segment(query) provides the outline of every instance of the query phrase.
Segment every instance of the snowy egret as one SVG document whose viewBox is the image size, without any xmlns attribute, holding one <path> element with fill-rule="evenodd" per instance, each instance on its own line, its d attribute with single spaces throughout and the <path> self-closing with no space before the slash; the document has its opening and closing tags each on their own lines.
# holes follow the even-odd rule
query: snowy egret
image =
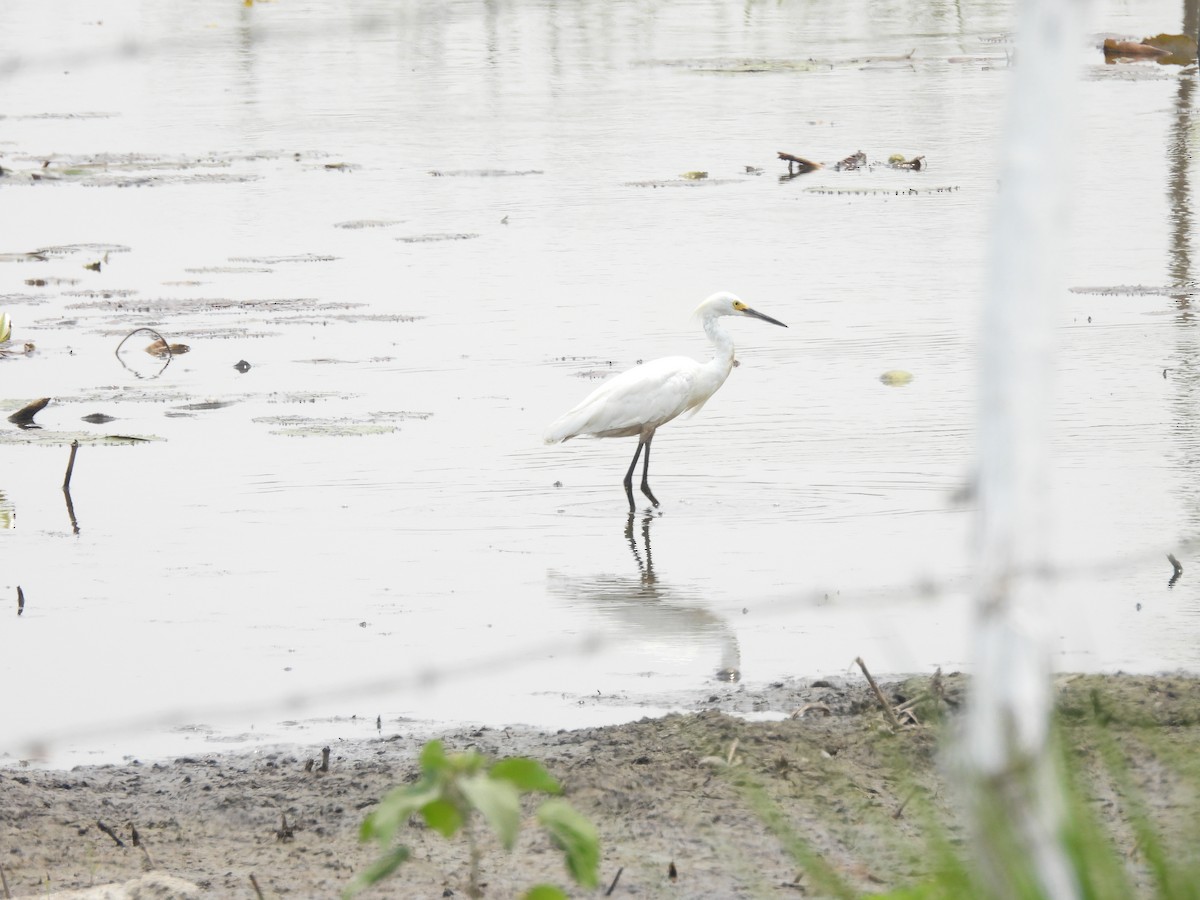
<svg viewBox="0 0 1200 900">
<path fill-rule="evenodd" d="M 551 424 L 543 436 L 547 444 L 557 443 L 582 435 L 601 437 L 639 437 L 637 449 L 623 482 L 631 511 L 636 509 L 632 488 L 632 478 L 640 456 L 645 451 L 640 489 L 656 508 L 659 504 L 648 484 L 650 446 L 657 428 L 690 410 L 694 415 L 723 384 L 734 366 L 734 343 L 718 320 L 726 316 L 749 316 L 783 327 L 784 323 L 753 310 L 732 293 L 720 292 L 709 296 L 695 311 L 715 351 L 711 360 L 702 363 L 688 357 L 669 357 L 658 359 L 624 372 L 605 382 L 580 403 Z"/>
</svg>

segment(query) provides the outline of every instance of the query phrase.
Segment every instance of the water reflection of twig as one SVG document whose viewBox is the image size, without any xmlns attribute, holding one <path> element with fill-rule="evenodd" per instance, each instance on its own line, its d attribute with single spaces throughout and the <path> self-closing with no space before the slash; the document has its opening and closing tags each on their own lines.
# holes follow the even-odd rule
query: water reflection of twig
<svg viewBox="0 0 1200 900">
<path fill-rule="evenodd" d="M 719 664 L 714 676 L 725 681 L 740 680 L 740 650 L 735 633 L 723 618 L 678 596 L 678 592 L 662 584 L 655 573 L 651 544 L 651 528 L 657 517 L 651 513 L 641 516 L 640 529 L 635 529 L 637 514 L 630 513 L 624 524 L 624 534 L 637 567 L 637 577 L 606 574 L 587 578 L 570 578 L 558 576 L 551 579 L 551 589 L 574 602 L 584 601 L 596 607 L 626 639 L 645 644 L 664 644 L 688 647 L 695 644 L 716 643 L 719 648 Z"/>
<path fill-rule="evenodd" d="M 64 487 L 63 490 L 68 514 L 74 534 L 78 535 L 81 532 L 77 521 L 69 488 Z"/>
<path fill-rule="evenodd" d="M 80 531 L 75 514 L 70 489 L 70 484 L 79 444 L 78 440 L 72 440 L 70 447 L 70 452 L 68 464 L 62 486 L 68 513 L 74 534 L 78 535 Z"/>
</svg>

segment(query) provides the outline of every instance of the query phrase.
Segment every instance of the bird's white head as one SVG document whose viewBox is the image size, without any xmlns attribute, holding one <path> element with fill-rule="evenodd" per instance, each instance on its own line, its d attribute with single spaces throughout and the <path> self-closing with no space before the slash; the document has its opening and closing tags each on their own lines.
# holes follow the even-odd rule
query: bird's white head
<svg viewBox="0 0 1200 900">
<path fill-rule="evenodd" d="M 750 316 L 783 327 L 788 327 L 782 322 L 753 310 L 736 295 L 728 292 L 716 292 L 703 301 L 696 310 L 695 314 L 705 321 L 724 316 Z"/>
</svg>

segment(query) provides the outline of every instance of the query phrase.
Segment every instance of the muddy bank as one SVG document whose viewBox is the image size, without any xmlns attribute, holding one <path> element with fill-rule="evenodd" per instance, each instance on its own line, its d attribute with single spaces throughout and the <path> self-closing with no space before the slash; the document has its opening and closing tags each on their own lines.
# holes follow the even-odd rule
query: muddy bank
<svg viewBox="0 0 1200 900">
<path fill-rule="evenodd" d="M 959 837 L 958 815 L 938 756 L 938 739 L 964 704 L 962 678 L 947 677 L 941 699 L 927 698 L 913 707 L 922 724 L 892 731 L 864 683 L 801 681 L 754 690 L 729 687 L 704 698 L 699 711 L 610 727 L 546 733 L 517 729 L 460 729 L 443 736 L 449 747 L 539 758 L 561 782 L 570 801 L 598 825 L 603 841 L 601 880 L 606 887 L 622 872 L 611 896 L 744 897 L 820 895 L 766 820 L 772 809 L 859 892 L 877 892 L 911 883 L 927 871 L 926 827 L 934 820 L 953 841 Z M 255 897 L 252 875 L 264 896 L 334 897 L 373 856 L 356 838 L 361 818 L 392 785 L 415 777 L 414 758 L 423 740 L 398 734 L 377 741 L 333 746 L 328 772 L 319 772 L 320 748 L 182 758 L 168 762 L 79 768 L 67 772 L 16 768 L 0 769 L 0 862 L 14 898 L 133 879 L 151 869 L 193 882 L 206 897 Z M 1200 683 L 1193 677 L 1065 676 L 1059 682 L 1063 729 L 1091 802 L 1121 848 L 1135 882 L 1146 889 L 1144 862 L 1127 828 L 1125 798 L 1101 769 L 1096 748 L 1097 730 L 1103 726 L 1123 750 L 1133 784 L 1167 842 L 1187 854 L 1197 818 L 1196 771 L 1185 763 L 1200 757 Z M 392 881 L 365 896 L 464 897 L 467 861 L 464 847 L 412 826 L 405 836 L 414 856 Z M 487 843 L 483 867 L 490 897 L 512 897 L 539 880 L 567 884 L 560 857 L 534 827 L 528 827 L 510 856 Z M 926 694 L 928 678 L 885 686 L 896 703 Z M 773 721 L 748 721 L 737 712 L 788 714 L 802 710 L 802 716 Z"/>
</svg>

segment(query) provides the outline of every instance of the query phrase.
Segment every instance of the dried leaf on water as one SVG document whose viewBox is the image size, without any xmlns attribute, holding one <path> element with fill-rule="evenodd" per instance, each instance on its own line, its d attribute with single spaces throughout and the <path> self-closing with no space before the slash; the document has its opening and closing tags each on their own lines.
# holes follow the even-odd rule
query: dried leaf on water
<svg viewBox="0 0 1200 900">
<path fill-rule="evenodd" d="M 838 162 L 835 167 L 839 171 L 851 171 L 867 166 L 867 160 L 866 154 L 860 150 Z"/>
<path fill-rule="evenodd" d="M 1106 57 L 1147 58 L 1160 63 L 1184 65 L 1195 61 L 1197 57 L 1197 42 L 1187 35 L 1161 33 L 1150 37 L 1144 37 L 1141 41 L 1121 40 L 1110 38 L 1105 39 L 1103 43 L 1103 51 Z"/>
<path fill-rule="evenodd" d="M 898 387 L 908 385 L 913 379 L 913 374 L 904 370 L 890 370 L 880 375 L 880 381 L 887 386 Z"/>
<path fill-rule="evenodd" d="M 1149 57 L 1165 56 L 1168 52 L 1138 41 L 1127 41 L 1108 38 L 1103 42 L 1103 49 L 1106 56 Z"/>
<path fill-rule="evenodd" d="M 145 347 L 145 352 L 157 357 L 172 356 L 190 352 L 190 346 L 182 343 L 173 343 L 169 344 L 162 339 L 157 339 Z"/>
</svg>

